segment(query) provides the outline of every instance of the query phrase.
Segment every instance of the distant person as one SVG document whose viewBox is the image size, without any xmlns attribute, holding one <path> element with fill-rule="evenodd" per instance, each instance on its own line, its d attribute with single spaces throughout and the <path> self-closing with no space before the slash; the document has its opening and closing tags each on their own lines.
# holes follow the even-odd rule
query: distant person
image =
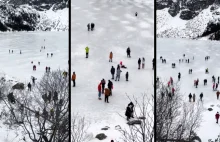
<svg viewBox="0 0 220 142">
<path fill-rule="evenodd" d="M 215 116 L 216 120 L 217 125 L 218 124 L 219 116 L 219 112 L 217 112 Z"/>
<path fill-rule="evenodd" d="M 88 31 L 90 31 L 90 23 L 88 23 L 87 26 Z"/>
<path fill-rule="evenodd" d="M 142 69 L 146 68 L 145 67 L 145 58 L 143 56 L 142 61 Z"/>
<path fill-rule="evenodd" d="M 135 14 L 136 18 L 138 15 L 138 13 L 136 11 Z"/>
<path fill-rule="evenodd" d="M 129 73 L 127 71 L 125 77 L 126 77 L 126 81 L 128 81 Z"/>
<path fill-rule="evenodd" d="M 93 23 L 91 23 L 91 31 L 93 31 L 95 27 L 95 24 Z"/>
<path fill-rule="evenodd" d="M 201 93 L 200 95 L 200 99 L 202 102 L 203 94 L 204 93 Z"/>
<path fill-rule="evenodd" d="M 131 58 L 129 57 L 131 57 L 130 54 L 131 52 L 130 47 L 128 47 L 126 53 L 127 51 L 127 57 Z"/>
<path fill-rule="evenodd" d="M 36 71 L 36 65 L 33 66 L 33 71 Z"/>
<path fill-rule="evenodd" d="M 114 79 L 115 69 L 112 65 L 112 67 L 110 71 L 112 76 L 112 79 Z"/>
<path fill-rule="evenodd" d="M 9 52 L 10 54 L 10 50 L 9 48 Z"/>
<path fill-rule="evenodd" d="M 73 72 L 72 79 L 73 83 L 73 87 L 75 87 L 75 84 L 76 76 L 75 72 Z"/>
<path fill-rule="evenodd" d="M 53 55 L 53 53 L 51 53 L 51 58 Z"/>
<path fill-rule="evenodd" d="M 99 83 L 98 88 L 98 99 L 101 100 L 101 83 Z"/>
<path fill-rule="evenodd" d="M 109 100 L 108 99 L 110 95 L 110 89 L 106 88 L 105 89 L 105 93 L 104 91 L 105 97 L 105 102 L 108 103 L 109 103 Z"/>
<path fill-rule="evenodd" d="M 86 58 L 88 58 L 89 52 L 89 47 L 88 46 L 85 48 L 86 52 Z"/>
<path fill-rule="evenodd" d="M 217 97 L 217 101 L 219 99 L 220 91 L 219 93 L 219 89 L 216 93 Z"/>
<path fill-rule="evenodd" d="M 20 49 L 20 54 L 22 54 L 21 50 Z"/>
<path fill-rule="evenodd" d="M 141 61 L 140 57 L 138 60 L 138 69 L 140 69 Z"/>
<path fill-rule="evenodd" d="M 47 53 L 47 58 L 49 55 L 49 53 Z"/>
<path fill-rule="evenodd" d="M 109 57 L 109 62 L 112 62 L 113 54 L 111 51 Z"/>
<path fill-rule="evenodd" d="M 12 52 L 13 54 L 13 49 Z"/>
<path fill-rule="evenodd" d="M 29 81 L 28 86 L 28 91 L 31 91 L 31 83 Z"/>
</svg>

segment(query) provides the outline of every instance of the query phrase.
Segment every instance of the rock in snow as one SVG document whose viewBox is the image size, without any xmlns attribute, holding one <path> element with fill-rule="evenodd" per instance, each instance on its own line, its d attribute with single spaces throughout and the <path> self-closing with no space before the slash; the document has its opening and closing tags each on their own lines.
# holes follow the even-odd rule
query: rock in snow
<svg viewBox="0 0 220 142">
<path fill-rule="evenodd" d="M 101 134 L 97 134 L 96 137 L 97 139 L 102 140 L 106 139 L 108 137 L 103 133 L 99 133 Z"/>
</svg>

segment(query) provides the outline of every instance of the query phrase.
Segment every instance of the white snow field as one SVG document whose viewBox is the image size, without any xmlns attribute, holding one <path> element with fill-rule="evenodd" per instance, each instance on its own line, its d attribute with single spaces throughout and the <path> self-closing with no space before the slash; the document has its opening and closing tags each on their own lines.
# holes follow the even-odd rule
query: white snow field
<svg viewBox="0 0 220 142">
<path fill-rule="evenodd" d="M 39 79 L 42 77 L 45 72 L 45 67 L 50 65 L 51 70 L 62 69 L 68 70 L 68 32 L 18 32 L 16 33 L 1 33 L 0 36 L 0 78 L 4 77 L 8 80 L 13 80 L 12 83 L 15 83 L 20 81 L 26 83 L 31 82 L 31 75 Z M 0 142 L 17 142 L 22 141 L 23 135 L 20 129 L 16 130 L 9 129 L 0 119 Z M 54 54 L 53 57 L 47 57 L 47 53 L 52 53 Z M 0 101 L 0 113 L 4 104 Z M 37 66 L 35 71 L 33 71 L 33 65 L 34 64 Z M 45 46 L 45 48 L 40 53 L 41 46 Z M 15 52 L 9 54 L 9 49 Z M 20 55 L 20 49 L 23 52 Z M 38 60 L 41 63 L 38 66 Z M 32 60 L 33 64 L 30 64 Z"/>
<path fill-rule="evenodd" d="M 204 109 L 202 121 L 201 126 L 198 130 L 198 135 L 202 141 L 206 142 L 210 139 L 215 140 L 220 133 L 220 125 L 216 123 L 215 114 L 220 111 L 219 103 L 220 105 L 220 100 L 217 100 L 216 91 L 212 91 L 212 78 L 213 74 L 216 78 L 220 75 L 220 61 L 219 63 L 220 55 L 220 43 L 215 41 L 188 40 L 186 39 L 171 39 L 173 38 L 168 39 L 164 38 L 165 39 L 157 38 L 157 76 L 164 80 L 168 80 L 172 76 L 175 82 L 178 80 L 178 73 L 181 72 L 180 88 L 180 92 L 185 96 L 188 103 L 188 97 L 189 93 L 195 93 L 196 97 L 196 101 L 199 101 L 199 96 L 202 91 L 203 93 L 203 105 Z M 183 54 L 185 54 L 187 59 L 189 58 L 190 62 L 189 64 L 184 62 L 179 63 L 179 59 L 183 59 Z M 198 88 L 194 88 L 194 82 L 198 77 L 199 83 Z M 161 55 L 167 62 L 166 64 L 162 64 L 160 60 Z M 176 69 L 171 68 L 171 63 L 176 63 Z M 208 81 L 207 86 L 204 86 L 203 81 L 205 78 Z M 192 74 L 188 74 L 188 69 L 193 69 Z M 210 59 L 207 61 L 205 61 L 205 56 L 210 56 Z M 209 71 L 209 74 L 205 74 L 205 70 L 207 67 Z M 208 111 L 207 108 L 213 108 L 213 111 Z M 215 107 L 211 107 L 212 104 Z M 194 60 L 192 59 L 194 55 Z"/>
<path fill-rule="evenodd" d="M 154 56 L 153 47 L 154 37 L 154 24 L 153 20 L 154 8 L 154 2 L 151 0 L 99 0 L 73 0 L 71 4 L 72 8 L 71 51 L 71 71 L 76 73 L 76 87 L 72 87 L 71 92 L 71 109 L 72 113 L 79 113 L 80 116 L 84 116 L 91 124 L 88 133 L 93 134 L 93 138 L 89 142 L 98 142 L 99 140 L 95 138 L 96 134 L 103 132 L 108 136 L 103 142 L 110 142 L 111 139 L 120 141 L 120 133 L 114 129 L 116 125 L 126 125 L 127 120 L 118 115 L 124 116 L 127 105 L 130 102 L 126 96 L 126 92 L 129 96 L 135 95 L 138 99 L 144 91 L 150 95 L 153 93 L 153 79 L 152 60 Z M 111 77 L 110 70 L 111 66 L 115 67 L 121 60 L 128 69 L 122 69 L 121 79 L 118 83 L 113 80 L 114 89 L 113 90 L 113 96 L 109 97 L 109 103 L 104 103 L 104 95 L 102 95 L 102 100 L 98 100 L 98 85 L 103 78 L 108 82 Z M 145 56 L 145 69 L 138 70 L 137 58 L 141 58 Z M 87 23 L 95 23 L 95 31 L 87 31 Z M 89 58 L 85 59 L 85 48 L 87 45 L 90 49 Z M 127 58 L 126 54 L 126 50 L 128 46 L 131 48 L 131 58 Z M 113 62 L 109 63 L 109 54 L 112 50 L 113 54 Z M 125 82 L 125 74 L 128 70 L 129 74 L 129 81 Z M 110 129 L 107 131 L 100 131 L 104 127 L 109 125 Z M 136 10 L 138 13 L 138 17 L 135 17 Z"/>
</svg>

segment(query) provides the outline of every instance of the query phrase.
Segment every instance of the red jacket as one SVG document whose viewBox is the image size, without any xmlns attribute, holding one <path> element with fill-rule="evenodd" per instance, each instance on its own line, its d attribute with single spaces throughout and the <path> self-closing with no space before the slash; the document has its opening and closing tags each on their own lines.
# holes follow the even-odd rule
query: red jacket
<svg viewBox="0 0 220 142">
<path fill-rule="evenodd" d="M 216 119 L 219 119 L 219 114 L 218 113 L 215 115 Z"/>
<path fill-rule="evenodd" d="M 101 91 L 101 82 L 98 86 L 98 91 Z"/>
<path fill-rule="evenodd" d="M 175 89 L 173 87 L 172 89 L 172 93 L 174 93 Z"/>
</svg>

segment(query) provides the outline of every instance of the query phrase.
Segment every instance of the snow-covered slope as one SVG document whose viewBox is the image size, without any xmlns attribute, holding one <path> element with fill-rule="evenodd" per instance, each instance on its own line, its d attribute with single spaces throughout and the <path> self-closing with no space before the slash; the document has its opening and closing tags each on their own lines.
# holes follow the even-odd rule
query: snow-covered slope
<svg viewBox="0 0 220 142">
<path fill-rule="evenodd" d="M 124 115 L 127 104 L 130 102 L 126 95 L 130 96 L 135 95 L 138 99 L 144 91 L 150 95 L 153 93 L 153 75 L 152 64 L 154 43 L 154 22 L 153 18 L 154 12 L 154 4 L 152 0 L 134 0 L 136 1 L 130 0 L 122 1 L 114 0 L 110 1 L 106 0 L 99 1 L 93 0 L 84 0 L 76 1 L 76 0 L 71 3 L 72 17 L 71 58 L 71 71 L 76 73 L 76 87 L 71 87 L 71 110 L 73 114 L 78 112 L 81 116 L 85 116 L 86 121 L 91 123 L 88 132 L 94 134 L 90 142 L 96 142 L 100 141 L 94 137 L 101 132 L 105 133 L 108 137 L 102 142 L 108 142 L 112 139 L 120 141 L 120 134 L 115 128 L 116 125 L 120 125 L 123 127 L 127 127 L 126 120 Z M 128 69 L 122 69 L 121 80 L 118 82 L 113 81 L 114 86 L 113 95 L 109 97 L 109 103 L 108 104 L 104 102 L 104 97 L 102 94 L 102 100 L 98 100 L 98 94 L 97 87 L 103 77 L 107 82 L 111 77 L 110 71 L 111 65 L 115 67 L 121 60 Z M 141 58 L 145 56 L 145 69 L 138 70 L 138 65 L 137 64 L 138 58 Z M 88 32 L 86 25 L 91 22 L 95 22 L 95 30 Z M 90 49 L 89 58 L 85 59 L 85 48 L 87 45 Z M 126 50 L 128 46 L 131 48 L 131 58 L 126 58 Z M 109 54 L 112 50 L 113 54 L 113 61 L 111 64 L 108 60 Z M 129 74 L 129 81 L 125 82 L 125 74 L 128 70 Z M 110 129 L 106 131 L 100 129 L 108 125 Z M 135 17 L 135 12 L 138 11 L 138 17 Z"/>
<path fill-rule="evenodd" d="M 163 2 L 166 5 L 162 5 L 163 0 L 157 0 L 157 37 L 170 37 L 191 38 L 198 38 L 207 36 L 207 38 L 214 40 L 219 40 L 219 35 L 218 31 L 220 30 L 219 26 L 220 10 L 219 4 L 216 2 L 212 3 L 214 2 L 207 3 L 203 1 L 199 1 L 189 0 L 188 2 L 183 0 L 179 0 L 176 2 L 171 2 L 171 4 L 166 4 L 168 3 Z"/>
<path fill-rule="evenodd" d="M 181 39 L 174 39 L 172 38 L 168 39 L 164 38 L 162 39 L 158 38 L 157 43 L 157 76 L 161 77 L 162 80 L 167 80 L 171 77 L 173 78 L 174 82 L 178 81 L 178 73 L 181 72 L 181 78 L 178 84 L 180 84 L 180 93 L 186 98 L 184 98 L 187 103 L 190 103 L 188 97 L 189 93 L 195 93 L 196 97 L 196 101 L 200 101 L 199 98 L 200 93 L 203 92 L 203 104 L 204 110 L 201 125 L 196 134 L 201 138 L 202 142 L 206 142 L 210 139 L 215 140 L 220 133 L 220 129 L 219 124 L 216 124 L 215 115 L 218 112 L 220 112 L 219 101 L 216 96 L 216 91 L 212 91 L 212 78 L 213 74 L 216 78 L 220 75 L 220 65 L 219 61 L 220 53 L 219 42 L 215 41 L 204 41 Z M 189 64 L 184 62 L 179 63 L 179 59 L 183 59 L 183 54 L 185 54 L 187 60 L 189 57 Z M 194 82 L 198 77 L 199 83 L 198 88 L 195 89 Z M 166 60 L 167 64 L 162 64 L 159 58 L 161 56 Z M 208 82 L 206 87 L 203 84 L 203 79 L 207 79 Z M 171 68 L 171 63 L 176 63 L 176 69 Z M 205 74 L 205 69 L 208 68 L 210 74 Z M 188 69 L 193 69 L 192 74 L 188 74 Z M 207 61 L 205 61 L 205 56 L 210 56 L 210 59 Z M 213 111 L 208 111 L 207 108 L 213 108 Z M 194 55 L 194 60 L 192 59 Z M 213 107 L 210 105 L 214 105 Z"/>
</svg>

